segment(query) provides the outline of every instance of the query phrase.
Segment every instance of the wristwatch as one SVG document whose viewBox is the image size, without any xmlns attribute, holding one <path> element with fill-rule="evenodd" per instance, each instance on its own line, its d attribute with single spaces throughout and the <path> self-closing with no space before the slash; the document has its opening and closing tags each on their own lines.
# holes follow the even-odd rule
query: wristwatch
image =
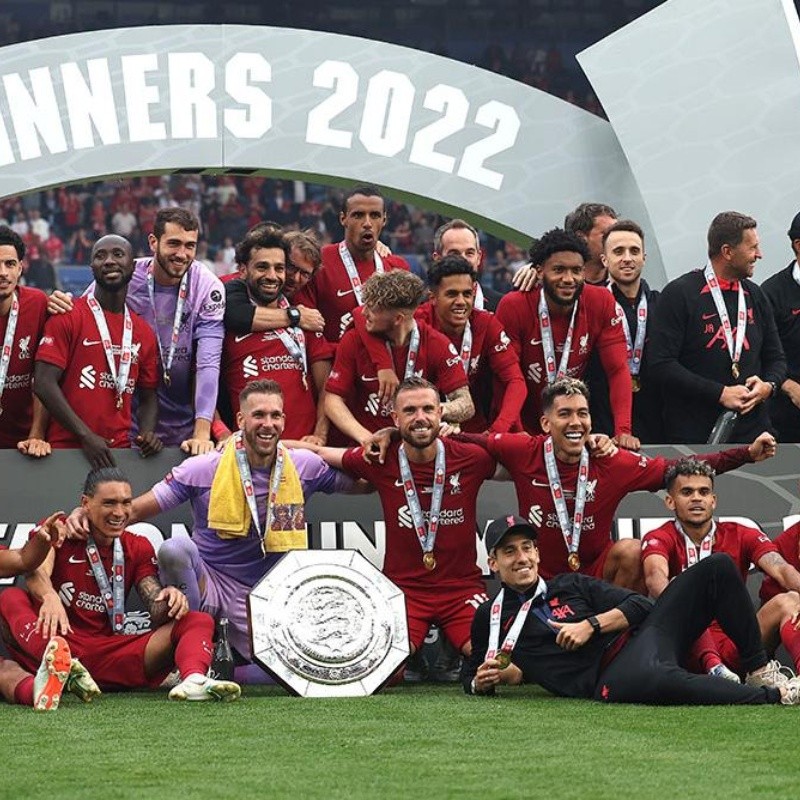
<svg viewBox="0 0 800 800">
<path fill-rule="evenodd" d="M 601 625 L 598 620 L 596 616 L 589 616 L 586 620 L 591 626 L 593 630 L 593 635 L 601 633 Z"/>
<path fill-rule="evenodd" d="M 777 383 L 773 381 L 770 381 L 769 384 L 772 388 L 772 392 L 771 397 L 777 397 L 779 391 L 779 387 Z"/>
<path fill-rule="evenodd" d="M 301 314 L 298 308 L 294 306 L 289 306 L 286 310 L 289 322 L 289 327 L 299 327 L 300 323 Z"/>
</svg>

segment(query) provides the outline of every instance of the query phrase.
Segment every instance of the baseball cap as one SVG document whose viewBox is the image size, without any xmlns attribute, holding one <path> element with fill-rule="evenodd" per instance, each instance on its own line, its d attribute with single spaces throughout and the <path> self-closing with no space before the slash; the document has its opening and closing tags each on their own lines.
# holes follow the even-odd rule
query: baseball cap
<svg viewBox="0 0 800 800">
<path fill-rule="evenodd" d="M 484 537 L 484 542 L 487 552 L 490 553 L 498 546 L 503 538 L 508 534 L 516 532 L 529 534 L 532 539 L 536 542 L 538 535 L 537 530 L 523 518 L 513 515 L 509 515 L 495 519 L 487 528 Z"/>
<path fill-rule="evenodd" d="M 791 223 L 788 233 L 790 240 L 800 239 L 800 211 L 794 217 Z"/>
</svg>

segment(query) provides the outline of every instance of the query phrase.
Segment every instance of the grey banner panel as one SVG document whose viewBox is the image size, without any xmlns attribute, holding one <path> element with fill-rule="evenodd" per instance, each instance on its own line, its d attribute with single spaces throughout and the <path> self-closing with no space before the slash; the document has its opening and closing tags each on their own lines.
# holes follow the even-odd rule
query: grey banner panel
<svg viewBox="0 0 800 800">
<path fill-rule="evenodd" d="M 787 264 L 792 257 L 786 233 L 792 218 L 800 209 L 797 187 L 800 180 L 800 63 L 798 59 L 800 24 L 793 0 L 670 0 L 578 55 L 578 59 L 607 113 L 647 206 L 669 280 L 705 262 L 708 224 L 719 211 L 736 210 L 757 218 L 764 257 L 757 267 L 756 278 L 759 282 Z"/>
<path fill-rule="evenodd" d="M 664 276 L 647 212 L 614 131 L 607 122 L 564 101 L 523 84 L 457 61 L 385 43 L 321 32 L 250 26 L 186 26 L 132 28 L 71 35 L 0 48 L 0 194 L 7 196 L 44 187 L 114 175 L 190 171 L 247 171 L 345 184 L 370 180 L 394 194 L 447 214 L 463 213 L 490 232 L 523 240 L 563 222 L 565 213 L 585 200 L 605 202 L 641 222 L 649 234 L 650 278 L 659 286 Z"/>
</svg>

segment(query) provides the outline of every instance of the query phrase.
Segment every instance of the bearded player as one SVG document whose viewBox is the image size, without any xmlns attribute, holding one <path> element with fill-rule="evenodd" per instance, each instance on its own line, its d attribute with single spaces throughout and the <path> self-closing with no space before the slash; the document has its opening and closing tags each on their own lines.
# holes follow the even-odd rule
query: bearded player
<svg viewBox="0 0 800 800">
<path fill-rule="evenodd" d="M 58 633 L 69 646 L 54 655 L 65 663 L 70 651 L 79 657 L 101 688 L 111 691 L 159 686 L 176 665 L 183 680 L 168 694 L 171 700 L 234 700 L 241 694 L 238 684 L 205 677 L 212 660 L 211 645 L 214 623 L 207 613 L 189 611 L 186 598 L 175 586 L 162 587 L 159 581 L 155 554 L 148 540 L 126 531 L 132 508 L 131 485 L 123 473 L 115 468 L 102 468 L 88 473 L 80 503 L 87 516 L 90 532 L 87 541 L 67 540 L 59 550 L 52 550 L 39 568 L 27 578 L 27 591 L 16 587 L 5 590 L 0 597 L 0 613 L 6 645 L 13 656 L 25 669 L 34 669 L 49 651 L 48 639 Z M 134 585 L 149 613 L 155 630 L 141 635 L 124 633 L 125 598 Z M 33 704 L 33 695 L 26 696 L 14 690 L 13 697 L 18 702 Z"/>
<path fill-rule="evenodd" d="M 405 592 L 412 653 L 421 648 L 430 625 L 437 624 L 454 647 L 467 655 L 470 651 L 470 627 L 475 608 L 485 597 L 485 587 L 477 563 L 476 540 L 476 505 L 478 490 L 484 481 L 496 473 L 496 462 L 483 448 L 439 437 L 442 409 L 437 388 L 422 378 L 408 378 L 401 382 L 395 395 L 392 414 L 401 440 L 390 443 L 383 464 L 366 463 L 362 448 L 343 449 L 321 448 L 317 451 L 332 465 L 374 484 L 381 498 L 386 526 L 386 550 L 383 572 Z"/>
<path fill-rule="evenodd" d="M 191 456 L 213 450 L 210 431 L 217 399 L 220 360 L 224 333 L 223 318 L 225 303 L 223 285 L 203 264 L 195 259 L 200 226 L 198 218 L 190 211 L 175 206 L 158 210 L 148 241 L 152 252 L 152 258 L 136 259 L 127 299 L 129 307 L 149 325 L 157 340 L 160 374 L 157 391 L 159 413 L 156 434 L 166 447 L 180 447 Z M 63 313 L 73 308 L 70 294 L 55 291 L 47 308 L 52 313 Z"/>
<path fill-rule="evenodd" d="M 73 313 L 48 318 L 36 355 L 34 390 L 52 417 L 47 437 L 54 448 L 82 448 L 93 468 L 116 465 L 110 448 L 129 448 L 134 393 L 139 401 L 138 412 L 139 434 L 134 440 L 144 457 L 161 451 L 163 445 L 154 432 L 159 412 L 156 390 L 158 380 L 155 337 L 144 321 L 127 305 L 128 289 L 134 270 L 131 244 L 122 237 L 107 234 L 92 246 L 91 265 L 95 281 L 91 291 L 77 301 Z"/>
<path fill-rule="evenodd" d="M 534 434 L 541 432 L 542 390 L 563 377 L 581 378 L 587 370 L 592 353 L 597 353 L 607 378 L 614 417 L 614 428 L 619 446 L 638 451 L 639 443 L 631 432 L 632 385 L 628 366 L 626 345 L 614 299 L 605 288 L 587 286 L 585 272 L 589 254 L 585 242 L 577 236 L 557 228 L 543 234 L 534 244 L 530 253 L 540 284 L 530 292 L 511 292 L 502 299 L 497 310 L 497 317 L 505 329 L 519 358 L 522 371 L 528 384 L 528 396 L 521 413 L 523 429 Z"/>
</svg>

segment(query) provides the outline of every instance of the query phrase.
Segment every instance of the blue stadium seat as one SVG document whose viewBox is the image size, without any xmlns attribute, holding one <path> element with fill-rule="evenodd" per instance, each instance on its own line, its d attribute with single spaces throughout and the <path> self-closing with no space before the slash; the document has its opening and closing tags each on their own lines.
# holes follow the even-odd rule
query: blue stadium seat
<svg viewBox="0 0 800 800">
<path fill-rule="evenodd" d="M 411 269 L 411 271 L 425 281 L 427 277 L 427 269 L 423 260 L 417 253 L 399 253 L 398 255 L 407 261 Z"/>
<path fill-rule="evenodd" d="M 92 270 L 86 266 L 60 266 L 56 268 L 56 277 L 57 287 L 66 292 L 70 292 L 76 296 L 80 296 L 93 280 Z"/>
</svg>

